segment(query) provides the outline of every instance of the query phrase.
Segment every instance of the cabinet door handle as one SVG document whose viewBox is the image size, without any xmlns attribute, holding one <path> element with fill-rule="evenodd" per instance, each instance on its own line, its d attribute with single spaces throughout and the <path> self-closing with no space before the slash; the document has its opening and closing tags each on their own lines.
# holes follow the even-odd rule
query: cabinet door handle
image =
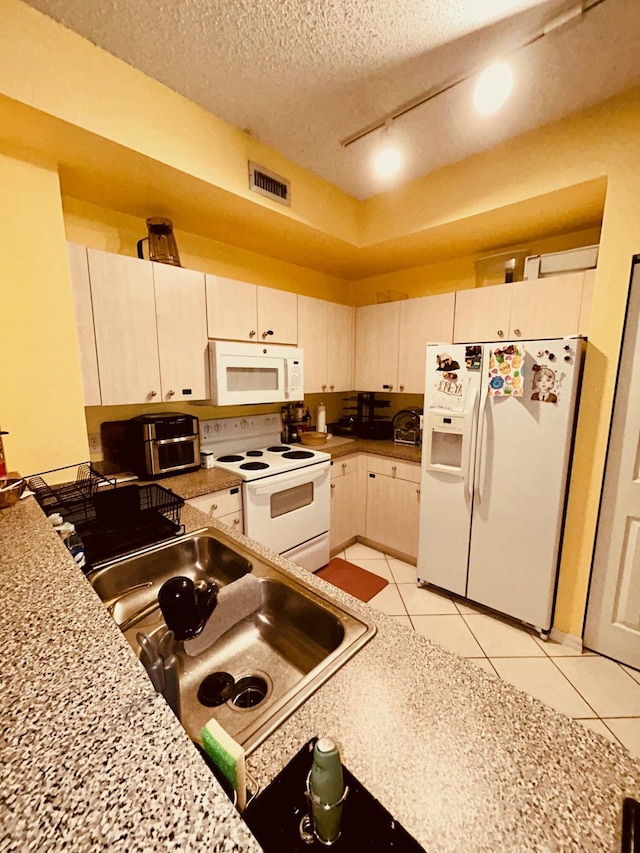
<svg viewBox="0 0 640 853">
<path fill-rule="evenodd" d="M 396 477 L 397 466 L 392 466 L 392 476 Z"/>
<path fill-rule="evenodd" d="M 235 525 L 239 525 L 240 521 L 240 519 L 239 518 L 235 518 L 233 521 L 234 526 Z"/>
<path fill-rule="evenodd" d="M 347 463 L 342 463 L 342 468 L 345 469 L 347 467 Z"/>
<path fill-rule="evenodd" d="M 335 489 L 335 483 L 331 483 L 331 489 Z"/>
<path fill-rule="evenodd" d="M 218 508 L 218 505 L 216 504 L 212 504 L 211 507 L 210 511 L 211 513 L 215 512 Z"/>
<path fill-rule="evenodd" d="M 249 334 L 250 339 L 251 338 L 255 337 L 256 333 L 256 331 L 255 330 L 251 330 Z"/>
<path fill-rule="evenodd" d="M 169 397 L 173 396 L 175 395 L 175 391 L 173 390 L 169 390 L 167 393 Z"/>
<path fill-rule="evenodd" d="M 325 391 L 327 386 L 325 385 L 327 384 L 323 384 L 322 386 L 322 390 Z"/>
<path fill-rule="evenodd" d="M 157 392 L 155 390 L 151 390 L 149 396 L 153 397 L 157 396 Z"/>
<path fill-rule="evenodd" d="M 498 330 L 497 333 L 498 337 L 502 338 L 503 336 L 504 338 L 504 334 L 503 330 Z"/>
<path fill-rule="evenodd" d="M 267 330 L 263 332 L 262 335 L 263 340 L 267 338 L 269 336 L 273 336 L 274 334 L 273 330 Z"/>
<path fill-rule="evenodd" d="M 421 492 L 420 488 L 419 487 L 418 489 L 417 487 L 416 492 L 419 496 Z"/>
<path fill-rule="evenodd" d="M 330 386 L 330 390 L 332 390 L 333 391 L 335 386 L 333 385 L 335 384 L 331 384 Z"/>
<path fill-rule="evenodd" d="M 515 330 L 514 328 L 514 333 L 516 336 L 520 336 L 521 334 L 521 330 L 517 328 Z"/>
<path fill-rule="evenodd" d="M 390 392 L 392 391 L 394 386 L 391 384 L 386 384 L 382 386 L 383 390 L 389 391 Z"/>
<path fill-rule="evenodd" d="M 399 390 L 402 391 L 404 390 L 404 386 L 402 383 L 399 387 Z"/>
</svg>

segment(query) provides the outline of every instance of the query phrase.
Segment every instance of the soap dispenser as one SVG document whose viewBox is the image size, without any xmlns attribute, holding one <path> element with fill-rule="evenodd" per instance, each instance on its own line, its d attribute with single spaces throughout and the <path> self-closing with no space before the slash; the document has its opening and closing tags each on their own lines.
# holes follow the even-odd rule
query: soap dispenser
<svg viewBox="0 0 640 853">
<path fill-rule="evenodd" d="M 343 804 L 349 791 L 344 785 L 342 765 L 339 750 L 334 740 L 329 737 L 321 737 L 316 742 L 313 752 L 313 763 L 309 777 L 309 795 L 311 800 L 313 825 L 316 838 L 324 845 L 329 846 L 339 839 Z"/>
</svg>

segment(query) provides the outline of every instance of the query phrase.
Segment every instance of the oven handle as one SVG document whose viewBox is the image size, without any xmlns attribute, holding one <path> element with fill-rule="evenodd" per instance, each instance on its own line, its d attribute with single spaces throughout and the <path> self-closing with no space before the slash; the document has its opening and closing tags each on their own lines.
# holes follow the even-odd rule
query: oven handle
<svg viewBox="0 0 640 853">
<path fill-rule="evenodd" d="M 326 462 L 311 466 L 307 466 L 303 469 L 287 475 L 274 475 L 265 479 L 269 482 L 259 481 L 261 485 L 251 483 L 247 482 L 247 488 L 252 494 L 261 495 L 274 493 L 279 486 L 297 482 L 303 484 L 309 482 L 314 482 L 320 479 L 328 473 L 330 463 Z"/>
<path fill-rule="evenodd" d="M 184 443 L 187 442 L 195 443 L 199 436 L 193 435 L 185 435 L 172 438 L 164 439 L 152 439 L 151 442 L 156 445 L 164 445 L 182 442 Z"/>
</svg>

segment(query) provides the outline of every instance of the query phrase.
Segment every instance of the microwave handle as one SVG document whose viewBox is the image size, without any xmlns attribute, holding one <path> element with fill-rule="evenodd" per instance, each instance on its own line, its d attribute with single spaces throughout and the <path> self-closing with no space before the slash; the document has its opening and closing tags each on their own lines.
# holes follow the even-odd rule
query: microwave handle
<svg viewBox="0 0 640 853">
<path fill-rule="evenodd" d="M 259 495 L 274 493 L 275 488 L 297 482 L 303 483 L 310 482 L 315 482 L 325 476 L 328 470 L 328 465 L 314 466 L 314 471 L 308 471 L 308 469 L 298 470 L 288 476 L 280 475 L 277 476 L 277 482 L 274 483 L 274 477 L 268 478 L 271 483 L 263 485 L 255 485 L 248 483 L 247 488 L 252 494 Z"/>
</svg>

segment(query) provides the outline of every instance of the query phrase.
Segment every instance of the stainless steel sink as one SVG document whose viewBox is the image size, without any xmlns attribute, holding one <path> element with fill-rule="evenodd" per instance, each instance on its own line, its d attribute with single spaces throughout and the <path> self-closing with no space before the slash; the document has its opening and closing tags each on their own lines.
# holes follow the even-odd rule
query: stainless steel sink
<svg viewBox="0 0 640 853">
<path fill-rule="evenodd" d="M 195 657 L 187 656 L 181 643 L 177 645 L 180 691 L 180 720 L 193 740 L 199 742 L 202 727 L 213 717 L 250 753 L 321 685 L 374 636 L 376 630 L 374 624 L 320 593 L 309 584 L 291 576 L 271 562 L 248 551 L 216 529 L 208 528 L 174 542 L 102 568 L 89 579 L 105 604 L 137 584 L 151 582 L 152 586 L 133 590 L 118 602 L 112 613 L 118 623 L 128 620 L 146 606 L 167 578 L 179 574 L 197 579 L 212 578 L 221 586 L 234 582 L 250 570 L 259 582 L 259 605 L 250 615 L 235 624 L 207 649 Z M 228 673 L 233 683 L 230 697 L 216 706 L 205 705 L 198 693 L 203 680 L 215 673 Z M 139 652 L 136 634 L 140 629 L 156 640 L 167 630 L 158 608 L 126 629 L 125 635 L 134 649 Z M 216 620 L 215 610 L 209 619 Z"/>
</svg>

